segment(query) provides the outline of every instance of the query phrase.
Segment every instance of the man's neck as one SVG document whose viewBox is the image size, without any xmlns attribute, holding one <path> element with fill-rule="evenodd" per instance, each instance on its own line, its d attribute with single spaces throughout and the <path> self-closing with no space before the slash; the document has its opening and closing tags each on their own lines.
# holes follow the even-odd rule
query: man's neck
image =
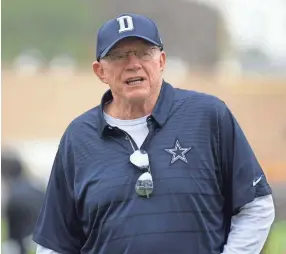
<svg viewBox="0 0 286 254">
<path fill-rule="evenodd" d="M 139 103 L 129 103 L 120 101 L 113 100 L 110 104 L 106 105 L 105 110 L 106 113 L 115 118 L 125 120 L 135 119 L 146 116 L 151 114 L 155 106 L 156 102 L 157 101 L 146 100 Z"/>
<path fill-rule="evenodd" d="M 160 92 L 160 87 L 158 90 L 145 100 L 139 101 L 134 101 L 132 102 L 120 99 L 115 96 L 111 102 L 105 106 L 104 111 L 111 116 L 118 119 L 124 120 L 128 120 L 135 119 L 146 116 L 151 114 L 157 102 Z"/>
</svg>

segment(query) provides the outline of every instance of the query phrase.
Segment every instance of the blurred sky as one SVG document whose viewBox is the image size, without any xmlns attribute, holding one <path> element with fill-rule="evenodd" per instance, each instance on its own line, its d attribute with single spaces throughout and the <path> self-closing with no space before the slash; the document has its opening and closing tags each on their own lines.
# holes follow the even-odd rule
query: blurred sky
<svg viewBox="0 0 286 254">
<path fill-rule="evenodd" d="M 239 48 L 244 48 L 255 47 L 261 49 L 274 60 L 286 59 L 286 0 L 273 0 L 269 1 L 257 0 L 199 0 L 199 2 L 204 2 L 212 5 L 219 9 L 223 14 L 229 31 L 230 31 L 232 39 L 232 43 Z"/>
</svg>

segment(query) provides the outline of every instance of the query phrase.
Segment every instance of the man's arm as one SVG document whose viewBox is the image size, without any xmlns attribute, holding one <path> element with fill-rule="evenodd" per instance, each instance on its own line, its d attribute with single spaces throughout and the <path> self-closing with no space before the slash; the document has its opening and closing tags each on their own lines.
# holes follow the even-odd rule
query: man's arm
<svg viewBox="0 0 286 254">
<path fill-rule="evenodd" d="M 231 222 L 231 227 L 230 232 L 228 236 L 227 244 L 224 246 L 224 250 L 222 254 L 259 254 L 261 251 L 265 243 L 275 216 L 274 204 L 273 203 L 272 195 L 267 195 L 260 197 L 256 198 L 251 202 L 242 207 L 237 215 L 233 216 Z"/>
<path fill-rule="evenodd" d="M 268 183 L 265 175 L 251 147 L 237 121 L 228 108 L 226 106 L 222 118 L 220 119 L 219 132 L 220 157 L 223 182 L 222 186 L 225 199 L 225 210 L 227 222 L 230 222 L 230 228 L 224 248 L 223 254 L 259 254 L 265 242 L 269 232 L 270 227 L 274 219 L 274 207 L 272 197 L 272 191 Z"/>
<path fill-rule="evenodd" d="M 83 232 L 82 225 L 77 213 L 74 195 L 74 164 L 75 160 L 71 143 L 73 136 L 68 132 L 65 133 L 60 142 L 58 150 L 56 154 L 47 188 L 43 205 L 37 222 L 35 228 L 33 239 L 36 243 L 48 249 L 54 250 L 59 253 L 78 254 L 85 242 L 85 236 Z"/>
</svg>

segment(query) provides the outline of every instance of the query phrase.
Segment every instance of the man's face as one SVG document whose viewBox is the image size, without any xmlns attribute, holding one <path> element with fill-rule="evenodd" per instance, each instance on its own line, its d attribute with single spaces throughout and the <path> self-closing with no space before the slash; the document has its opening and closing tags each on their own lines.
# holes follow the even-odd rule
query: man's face
<svg viewBox="0 0 286 254">
<path fill-rule="evenodd" d="M 99 78 L 105 83 L 109 85 L 115 99 L 120 99 L 130 101 L 138 102 L 142 100 L 146 100 L 160 88 L 162 81 L 162 73 L 165 66 L 166 58 L 165 52 L 161 51 L 158 47 L 150 44 L 143 40 L 135 38 L 128 38 L 122 40 L 112 48 L 104 58 L 93 64 L 94 71 Z"/>
</svg>

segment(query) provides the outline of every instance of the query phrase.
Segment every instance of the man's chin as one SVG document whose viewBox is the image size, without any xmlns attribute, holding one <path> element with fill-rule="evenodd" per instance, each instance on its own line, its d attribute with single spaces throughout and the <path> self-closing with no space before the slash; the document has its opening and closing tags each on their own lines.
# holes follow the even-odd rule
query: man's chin
<svg viewBox="0 0 286 254">
<path fill-rule="evenodd" d="M 135 97 L 136 96 L 128 98 L 128 101 L 131 103 L 138 104 L 145 103 L 148 98 L 148 97 L 139 96 Z"/>
<path fill-rule="evenodd" d="M 128 94 L 127 96 L 127 100 L 133 103 L 140 103 L 144 102 L 148 99 L 150 98 L 150 93 L 145 92 L 141 91 L 139 93 L 139 91 L 137 92 L 133 92 Z"/>
</svg>

